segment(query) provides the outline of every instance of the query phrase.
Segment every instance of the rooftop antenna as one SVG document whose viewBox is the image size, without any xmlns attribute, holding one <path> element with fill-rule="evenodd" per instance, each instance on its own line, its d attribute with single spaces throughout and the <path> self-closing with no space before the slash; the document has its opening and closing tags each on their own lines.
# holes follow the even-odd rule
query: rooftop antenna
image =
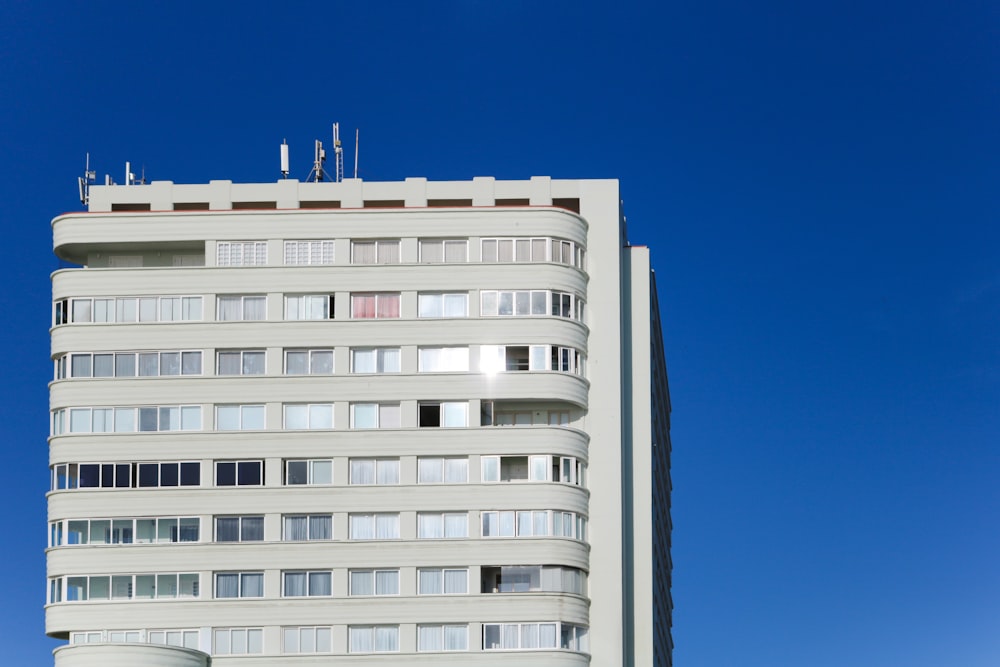
<svg viewBox="0 0 1000 667">
<path fill-rule="evenodd" d="M 125 185 L 128 186 L 134 185 L 136 181 L 135 174 L 131 170 L 130 162 L 126 160 L 125 167 Z"/>
<path fill-rule="evenodd" d="M 280 147 L 280 169 L 284 179 L 287 179 L 289 174 L 289 150 L 286 138 Z"/>
<path fill-rule="evenodd" d="M 89 204 L 89 186 L 96 181 L 96 172 L 89 168 L 89 152 L 86 154 L 84 175 L 78 178 L 79 191 L 81 203 L 85 206 Z"/>
<path fill-rule="evenodd" d="M 343 179 L 344 172 L 343 155 L 343 150 L 339 135 L 339 123 L 333 123 L 333 143 L 335 154 L 335 181 L 340 183 Z"/>
<path fill-rule="evenodd" d="M 326 153 L 321 141 L 317 140 L 315 142 L 314 163 L 313 167 L 305 181 L 323 182 L 324 178 L 329 179 L 329 175 L 325 170 L 323 166 L 326 159 Z"/>
<path fill-rule="evenodd" d="M 356 128 L 355 156 L 354 165 L 354 178 L 357 179 L 358 177 L 358 157 L 359 135 L 359 130 L 360 129 Z"/>
</svg>

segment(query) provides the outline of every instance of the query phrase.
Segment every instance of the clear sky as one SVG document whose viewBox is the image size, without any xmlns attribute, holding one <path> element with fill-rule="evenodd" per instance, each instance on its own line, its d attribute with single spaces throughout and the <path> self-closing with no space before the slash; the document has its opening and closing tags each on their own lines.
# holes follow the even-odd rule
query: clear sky
<svg viewBox="0 0 1000 667">
<path fill-rule="evenodd" d="M 48 353 L 52 216 L 79 208 L 75 181 L 89 150 L 94 168 L 121 181 L 126 159 L 151 179 L 184 182 L 277 180 L 280 140 L 289 139 L 294 175 L 304 180 L 311 165 L 312 139 L 328 139 L 332 121 L 340 121 L 352 157 L 354 127 L 361 131 L 360 174 L 365 180 L 442 179 L 555 177 L 620 179 L 632 242 L 651 246 L 659 285 L 673 404 L 675 661 L 679 667 L 992 667 L 1000 664 L 1000 226 L 1000 91 L 1000 4 L 986 0 L 794 2 L 572 2 L 453 0 L 446 2 L 87 2 L 6 0 L 0 4 L 0 214 L 8 240 L 1 339 L 9 357 L 0 406 L 6 459 L 0 473 L 8 520 L 0 663 L 33 667 L 52 664 L 43 627 Z"/>
</svg>

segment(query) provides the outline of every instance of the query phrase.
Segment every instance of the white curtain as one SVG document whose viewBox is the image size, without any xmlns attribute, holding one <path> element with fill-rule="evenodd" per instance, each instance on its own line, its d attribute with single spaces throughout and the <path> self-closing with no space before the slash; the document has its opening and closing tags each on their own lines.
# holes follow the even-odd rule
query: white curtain
<svg viewBox="0 0 1000 667">
<path fill-rule="evenodd" d="M 398 627 L 394 626 L 375 626 L 374 648 L 376 652 L 395 652 L 399 650 L 398 645 Z"/>
<path fill-rule="evenodd" d="M 309 539 L 314 540 L 327 540 L 332 539 L 332 515 L 314 515 L 309 517 Z"/>
<path fill-rule="evenodd" d="M 376 460 L 376 485 L 399 484 L 399 460 Z"/>
<path fill-rule="evenodd" d="M 310 572 L 308 575 L 308 596 L 327 596 L 331 595 L 332 588 L 331 583 L 331 572 Z"/>
<path fill-rule="evenodd" d="M 463 538 L 468 536 L 468 519 L 467 514 L 444 514 L 444 537 L 451 538 Z"/>
<path fill-rule="evenodd" d="M 418 538 L 425 539 L 439 539 L 444 537 L 444 527 L 443 516 L 440 514 L 426 514 L 422 513 L 418 515 Z"/>
<path fill-rule="evenodd" d="M 217 598 L 234 598 L 239 597 L 239 575 L 235 573 L 228 574 L 216 574 L 216 590 L 215 594 Z"/>
<path fill-rule="evenodd" d="M 538 641 L 539 648 L 557 648 L 556 637 L 556 624 L 552 623 L 544 623 L 539 624 Z"/>
<path fill-rule="evenodd" d="M 241 597 L 263 597 L 263 573 L 246 573 L 241 575 Z"/>
<path fill-rule="evenodd" d="M 375 535 L 375 520 L 374 515 L 350 515 L 350 527 L 351 539 L 358 540 L 367 540 L 374 539 Z"/>
<path fill-rule="evenodd" d="M 374 584 L 374 573 L 371 571 L 350 571 L 350 595 L 355 596 L 367 596 L 374 595 L 375 591 Z"/>
<path fill-rule="evenodd" d="M 468 572 L 464 569 L 451 569 L 443 571 L 443 592 L 446 594 L 464 594 L 468 592 Z"/>
<path fill-rule="evenodd" d="M 349 627 L 349 651 L 352 653 L 371 653 L 374 649 L 373 632 L 375 628 L 369 627 Z"/>
<path fill-rule="evenodd" d="M 400 405 L 396 404 L 383 404 L 379 406 L 379 428 L 399 428 L 401 423 L 401 418 Z"/>
<path fill-rule="evenodd" d="M 285 572 L 285 597 L 303 597 L 306 593 L 306 572 Z"/>
<path fill-rule="evenodd" d="M 445 294 L 443 297 L 443 317 L 467 317 L 468 313 L 468 294 Z"/>
<path fill-rule="evenodd" d="M 375 591 L 377 595 L 399 595 L 399 575 L 398 571 L 393 570 L 375 571 Z"/>
<path fill-rule="evenodd" d="M 356 349 L 351 351 L 352 359 L 352 373 L 375 373 L 377 369 L 376 361 L 377 353 L 375 349 Z"/>
<path fill-rule="evenodd" d="M 376 539 L 399 539 L 399 514 L 376 514 Z"/>
<path fill-rule="evenodd" d="M 438 569 L 421 569 L 418 573 L 418 594 L 439 594 L 443 592 L 443 571 Z"/>
<path fill-rule="evenodd" d="M 439 241 L 420 240 L 420 261 L 424 263 L 438 263 L 444 261 L 443 243 Z"/>
<path fill-rule="evenodd" d="M 266 319 L 266 298 L 263 296 L 254 296 L 252 297 L 244 297 L 243 306 L 243 320 L 261 321 Z"/>
<path fill-rule="evenodd" d="M 350 462 L 350 484 L 369 485 L 375 483 L 375 461 L 370 459 L 352 459 Z"/>
<path fill-rule="evenodd" d="M 333 404 L 315 404 L 308 406 L 309 417 L 308 415 L 308 428 L 313 429 L 329 429 L 333 427 Z"/>
<path fill-rule="evenodd" d="M 468 242 L 464 241 L 444 241 L 444 261 L 449 263 L 466 262 L 468 254 Z"/>
<path fill-rule="evenodd" d="M 443 627 L 443 648 L 447 651 L 461 651 L 468 650 L 468 627 L 465 625 L 447 625 Z"/>
<path fill-rule="evenodd" d="M 379 241 L 377 244 L 378 248 L 377 252 L 378 258 L 377 260 L 379 264 L 396 264 L 400 262 L 400 246 L 399 241 Z"/>
<path fill-rule="evenodd" d="M 352 242 L 352 264 L 374 264 L 376 260 L 376 246 L 375 242 Z"/>
<path fill-rule="evenodd" d="M 442 468 L 442 459 L 436 458 L 420 458 L 418 461 L 418 483 L 439 483 L 443 481 Z"/>
<path fill-rule="evenodd" d="M 418 626 L 418 650 L 423 651 L 443 651 L 442 626 Z"/>
<path fill-rule="evenodd" d="M 308 517 L 300 516 L 285 516 L 285 540 L 298 542 L 309 538 L 308 527 Z"/>
<path fill-rule="evenodd" d="M 238 296 L 221 296 L 217 298 L 218 304 L 218 320 L 233 321 L 241 319 L 241 310 L 242 298 Z"/>
</svg>

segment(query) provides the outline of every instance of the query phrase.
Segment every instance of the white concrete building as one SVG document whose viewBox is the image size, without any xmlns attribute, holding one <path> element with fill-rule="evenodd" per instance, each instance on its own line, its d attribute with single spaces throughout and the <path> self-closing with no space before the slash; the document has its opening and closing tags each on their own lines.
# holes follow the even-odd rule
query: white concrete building
<svg viewBox="0 0 1000 667">
<path fill-rule="evenodd" d="M 478 178 L 465 182 L 297 182 L 92 186 L 88 211 L 53 219 L 54 253 L 73 266 L 53 274 L 51 410 L 47 633 L 70 642 L 56 651 L 56 665 L 204 665 L 209 654 L 214 665 L 634 665 L 671 665 L 669 402 L 655 288 L 647 248 L 629 245 L 615 180 L 562 180 L 538 177 L 523 182 Z"/>
</svg>

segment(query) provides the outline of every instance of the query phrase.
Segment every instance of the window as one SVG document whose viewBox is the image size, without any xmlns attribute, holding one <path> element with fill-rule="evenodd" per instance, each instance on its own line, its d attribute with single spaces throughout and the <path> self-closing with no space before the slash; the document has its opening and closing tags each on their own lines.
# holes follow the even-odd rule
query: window
<svg viewBox="0 0 1000 667">
<path fill-rule="evenodd" d="M 583 571 L 572 567 L 533 565 L 535 566 L 517 566 L 483 567 L 481 571 L 481 593 L 490 593 L 560 592 L 578 594 L 585 594 L 587 577 Z"/>
<path fill-rule="evenodd" d="M 218 241 L 217 246 L 217 265 L 221 267 L 262 266 L 267 264 L 267 243 L 263 241 L 248 241 L 228 242 Z"/>
<path fill-rule="evenodd" d="M 481 426 L 570 426 L 570 414 L 568 410 L 550 409 L 532 409 L 507 403 L 484 400 L 481 402 L 480 419 Z"/>
<path fill-rule="evenodd" d="M 366 373 L 400 373 L 400 348 L 351 348 L 351 372 L 359 374 Z"/>
<path fill-rule="evenodd" d="M 535 537 L 544 536 L 567 537 L 585 540 L 586 518 L 570 512 L 541 510 L 534 511 L 488 511 L 482 513 L 482 537 Z"/>
<path fill-rule="evenodd" d="M 418 483 L 468 483 L 468 459 L 464 457 L 420 457 L 418 461 Z"/>
<path fill-rule="evenodd" d="M 323 404 L 287 404 L 283 406 L 284 412 L 284 428 L 290 430 L 317 430 L 333 428 L 333 403 Z"/>
<path fill-rule="evenodd" d="M 329 626 L 321 627 L 286 627 L 282 629 L 283 643 L 283 653 L 294 654 L 328 653 L 332 651 L 332 632 Z"/>
<path fill-rule="evenodd" d="M 400 240 L 376 240 L 374 241 L 351 241 L 352 259 L 352 264 L 400 264 Z"/>
<path fill-rule="evenodd" d="M 231 296 L 217 296 L 217 319 L 221 321 L 262 321 L 266 319 L 266 297 L 262 295 L 231 295 Z"/>
<path fill-rule="evenodd" d="M 399 650 L 398 636 L 399 626 L 381 625 L 377 626 L 349 626 L 349 653 L 370 653 L 395 652 Z"/>
<path fill-rule="evenodd" d="M 370 569 L 366 570 L 349 570 L 349 595 L 354 596 L 386 596 L 399 594 L 399 571 L 395 569 Z"/>
<path fill-rule="evenodd" d="M 467 372 L 469 368 L 469 349 L 465 347 L 421 347 L 418 351 L 418 372 Z"/>
<path fill-rule="evenodd" d="M 215 578 L 215 598 L 262 598 L 264 576 L 262 572 L 234 572 L 230 573 L 216 573 Z"/>
<path fill-rule="evenodd" d="M 441 294 L 418 294 L 418 317 L 425 318 L 459 318 L 468 316 L 468 293 L 443 293 Z"/>
<path fill-rule="evenodd" d="M 151 630 L 147 632 L 147 642 L 154 644 L 183 647 L 186 648 L 198 649 L 199 645 L 199 631 L 194 629 L 172 629 L 170 630 Z"/>
<path fill-rule="evenodd" d="M 214 655 L 230 655 L 263 654 L 263 631 L 259 628 L 216 628 L 214 632 Z"/>
<path fill-rule="evenodd" d="M 350 485 L 393 485 L 399 483 L 399 459 L 361 459 L 351 458 L 350 463 Z"/>
<path fill-rule="evenodd" d="M 192 598 L 199 597 L 199 575 L 195 573 L 156 573 L 148 574 L 84 575 L 51 579 L 50 592 L 50 601 L 55 602 L 61 601 L 72 602 L 95 600 L 114 600 Z"/>
<path fill-rule="evenodd" d="M 419 625 L 417 629 L 417 651 L 468 651 L 468 626 L 464 624 L 456 624 L 454 625 Z"/>
<path fill-rule="evenodd" d="M 334 318 L 334 295 L 302 295 L 290 296 L 286 295 L 284 303 L 284 320 L 325 320 Z"/>
<path fill-rule="evenodd" d="M 69 323 L 118 323 L 188 321 L 202 320 L 202 296 L 196 296 L 151 296 L 149 297 L 118 297 L 92 298 L 86 297 L 62 300 L 55 302 L 53 324 L 57 325 Z"/>
<path fill-rule="evenodd" d="M 351 405 L 351 429 L 400 428 L 400 404 L 355 403 Z"/>
<path fill-rule="evenodd" d="M 419 239 L 419 262 L 424 263 L 463 263 L 468 261 L 468 241 L 464 239 L 453 240 L 449 239 Z"/>
<path fill-rule="evenodd" d="M 481 316 L 544 316 L 548 315 L 583 320 L 583 301 L 570 293 L 552 292 L 541 290 L 482 290 L 480 294 L 481 300 Z"/>
<path fill-rule="evenodd" d="M 261 405 L 218 405 L 216 409 L 216 430 L 263 430 L 265 426 L 265 407 Z"/>
<path fill-rule="evenodd" d="M 99 488 L 107 489 L 114 488 L 200 486 L 200 464 L 196 462 L 145 462 L 143 463 L 69 463 L 52 466 L 52 490 Z"/>
<path fill-rule="evenodd" d="M 288 597 L 324 597 L 332 595 L 331 571 L 299 571 L 297 572 L 283 572 L 283 596 Z"/>
<path fill-rule="evenodd" d="M 378 540 L 399 539 L 399 513 L 371 513 L 367 514 L 349 514 L 350 534 L 350 540 Z"/>
<path fill-rule="evenodd" d="M 377 294 L 351 294 L 351 317 L 355 319 L 391 319 L 400 317 L 400 293 L 379 293 Z"/>
<path fill-rule="evenodd" d="M 258 542 L 264 540 L 263 516 L 235 516 L 231 517 L 216 517 L 216 542 Z"/>
<path fill-rule="evenodd" d="M 202 351 L 186 351 L 156 352 L 145 352 L 74 353 L 60 358 L 57 367 L 57 380 L 67 377 L 80 378 L 156 376 L 200 375 L 202 371 Z M 69 359 L 68 370 L 65 363 L 64 359 Z"/>
<path fill-rule="evenodd" d="M 181 431 L 201 430 L 201 406 L 192 405 L 188 406 L 100 407 L 83 407 L 58 410 L 53 412 L 53 436 L 65 433 L 119 433 Z"/>
<path fill-rule="evenodd" d="M 432 403 L 418 403 L 418 427 L 466 427 L 468 423 L 468 402 L 434 402 Z"/>
<path fill-rule="evenodd" d="M 587 651 L 586 628 L 557 622 L 541 623 L 501 623 L 483 625 L 483 650 L 535 650 L 562 649 L 578 651 Z"/>
<path fill-rule="evenodd" d="M 215 463 L 216 473 L 216 486 L 263 486 L 263 462 L 259 460 L 251 460 L 249 461 L 219 461 Z"/>
<path fill-rule="evenodd" d="M 230 351 L 218 351 L 217 356 L 217 375 L 265 375 L 265 350 L 232 350 Z"/>
<path fill-rule="evenodd" d="M 328 265 L 334 263 L 335 242 L 331 240 L 311 240 L 307 241 L 284 241 L 284 264 L 289 265 Z"/>
<path fill-rule="evenodd" d="M 455 539 L 468 537 L 468 513 L 422 513 L 417 514 L 417 539 Z"/>
<path fill-rule="evenodd" d="M 283 540 L 288 541 L 319 541 L 332 539 L 332 514 L 319 514 L 317 515 L 287 515 L 283 517 Z"/>
<path fill-rule="evenodd" d="M 487 263 L 528 262 L 544 262 L 548 260 L 547 253 L 549 239 L 545 238 L 485 238 L 481 240 L 482 261 Z"/>
<path fill-rule="evenodd" d="M 548 481 L 548 477 L 550 465 L 550 457 L 546 455 L 538 455 L 526 456 L 485 456 L 481 457 L 482 473 L 482 481 L 486 482 L 535 481 Z"/>
<path fill-rule="evenodd" d="M 332 485 L 332 459 L 319 459 L 317 460 L 286 460 L 285 465 L 285 485 Z"/>
<path fill-rule="evenodd" d="M 141 544 L 191 542 L 198 542 L 200 522 L 198 517 L 159 517 L 154 518 L 76 519 L 50 523 L 50 546 L 65 546 L 95 544 Z"/>
<path fill-rule="evenodd" d="M 285 373 L 289 375 L 306 375 L 310 374 L 327 375 L 334 373 L 334 351 L 330 349 L 306 349 L 302 350 L 285 350 Z"/>
<path fill-rule="evenodd" d="M 468 570 L 464 568 L 420 568 L 418 572 L 418 595 L 443 595 L 468 594 Z"/>
</svg>

